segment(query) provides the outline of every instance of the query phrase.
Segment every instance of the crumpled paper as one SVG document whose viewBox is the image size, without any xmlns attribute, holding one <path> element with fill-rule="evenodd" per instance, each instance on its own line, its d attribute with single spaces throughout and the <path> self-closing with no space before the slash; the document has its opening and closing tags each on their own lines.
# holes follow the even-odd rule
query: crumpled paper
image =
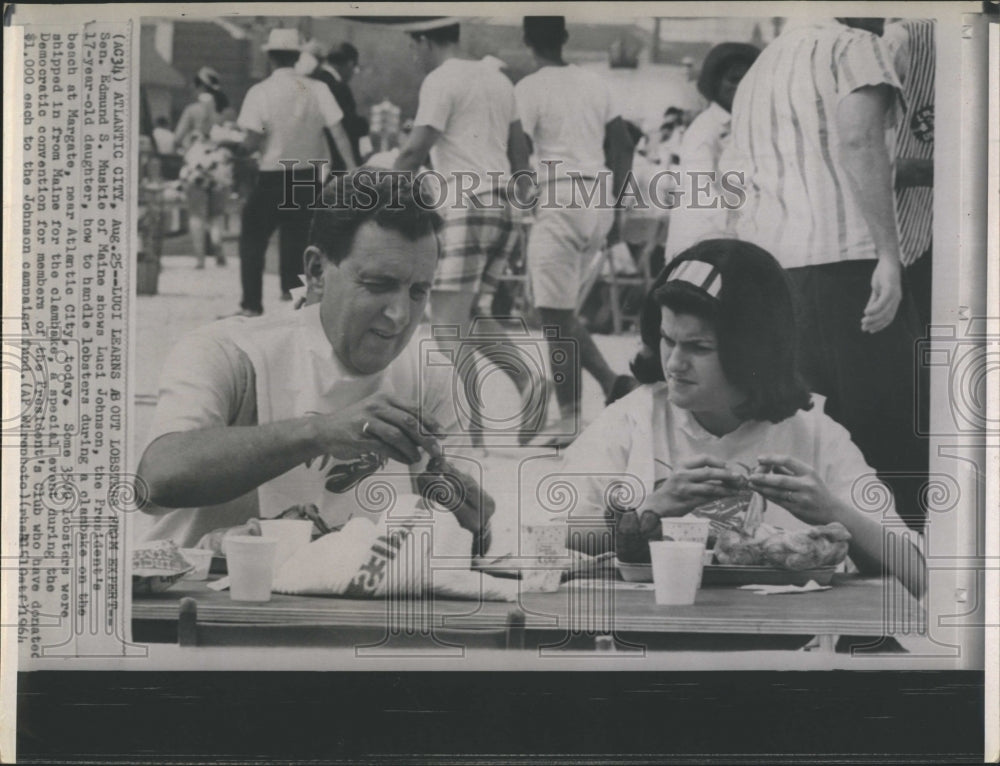
<svg viewBox="0 0 1000 766">
<path fill-rule="evenodd" d="M 518 582 L 473 571 L 471 558 L 472 534 L 460 526 L 450 513 L 417 512 L 405 519 L 372 521 L 361 517 L 352 518 L 341 530 L 321 537 L 300 549 L 279 568 L 274 581 L 274 591 L 282 593 L 300 595 L 323 595 L 365 598 L 381 598 L 387 594 L 408 598 L 420 598 L 430 595 L 454 598 L 517 601 Z"/>
<path fill-rule="evenodd" d="M 788 585 L 777 585 L 749 584 L 740 586 L 740 590 L 748 590 L 753 592 L 757 595 L 774 595 L 804 593 L 809 592 L 826 590 L 832 587 L 828 585 L 822 586 L 813 580 L 809 580 L 804 586 Z"/>
</svg>

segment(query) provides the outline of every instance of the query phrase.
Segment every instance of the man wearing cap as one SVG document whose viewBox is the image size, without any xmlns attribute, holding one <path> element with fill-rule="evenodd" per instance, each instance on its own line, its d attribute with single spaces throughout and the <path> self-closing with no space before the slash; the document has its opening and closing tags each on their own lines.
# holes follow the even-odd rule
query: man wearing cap
<svg viewBox="0 0 1000 766">
<path fill-rule="evenodd" d="M 847 428 L 867 460 L 893 489 L 902 515 L 915 522 L 919 506 L 915 496 L 906 497 L 927 469 L 927 445 L 914 435 L 914 345 L 918 335 L 912 297 L 904 290 L 893 186 L 893 142 L 901 104 L 901 87 L 889 49 L 881 38 L 884 20 L 869 18 L 794 19 L 762 53 L 741 82 L 733 103 L 731 142 L 722 166 L 746 173 L 746 201 L 737 212 L 735 235 L 771 251 L 788 273 L 797 296 L 800 360 L 804 375 L 815 391 L 827 397 L 827 412 Z"/>
<path fill-rule="evenodd" d="M 356 103 L 349 84 L 358 67 L 359 61 L 359 51 L 348 42 L 344 42 L 328 51 L 320 44 L 315 51 L 320 64 L 311 75 L 327 86 L 344 114 L 343 125 L 351 144 L 354 162 L 360 163 L 359 141 L 362 136 L 367 135 L 369 130 L 368 121 L 358 114 Z M 331 137 L 327 135 L 332 157 L 331 170 L 345 170 L 346 165 Z"/>
<path fill-rule="evenodd" d="M 416 61 L 428 71 L 420 90 L 413 132 L 394 164 L 397 169 L 415 172 L 430 158 L 430 165 L 446 179 L 446 197 L 441 208 L 445 223 L 440 236 L 442 253 L 431 301 L 432 320 L 437 324 L 457 325 L 467 331 L 478 296 L 491 296 L 517 241 L 512 212 L 505 195 L 505 178 L 511 170 L 527 169 L 527 149 L 517 116 L 512 83 L 490 63 L 464 58 L 459 49 L 459 26 L 458 22 L 411 31 Z"/>
<path fill-rule="evenodd" d="M 323 131 L 328 130 L 351 168 L 355 167 L 349 141 L 342 124 L 343 113 L 322 83 L 299 74 L 293 69 L 301 53 L 297 29 L 273 29 L 263 49 L 267 52 L 272 71 L 269 77 L 248 89 L 238 119 L 238 125 L 247 132 L 246 147 L 250 152 L 260 150 L 258 179 L 243 210 L 239 247 L 243 296 L 239 313 L 255 317 L 263 312 L 262 293 L 264 259 L 270 237 L 277 227 L 280 237 L 280 280 L 283 299 L 291 299 L 290 291 L 298 286 L 311 213 L 308 208 L 319 195 L 329 154 Z"/>
</svg>

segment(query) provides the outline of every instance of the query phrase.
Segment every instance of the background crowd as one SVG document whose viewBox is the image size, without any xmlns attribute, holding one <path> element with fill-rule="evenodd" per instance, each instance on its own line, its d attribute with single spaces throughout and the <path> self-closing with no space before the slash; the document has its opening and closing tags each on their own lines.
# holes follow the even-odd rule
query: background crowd
<svg viewBox="0 0 1000 766">
<path fill-rule="evenodd" d="M 525 55 L 515 67 L 497 55 L 477 55 L 456 19 L 426 20 L 383 31 L 396 47 L 408 45 L 423 79 L 402 109 L 383 99 L 362 114 L 350 83 L 363 66 L 383 70 L 383 52 L 281 26 L 269 28 L 260 48 L 269 70 L 235 104 L 218 69 L 200 63 L 192 79 L 193 99 L 176 118 L 147 99 L 146 178 L 159 189 L 160 231 L 186 228 L 196 271 L 204 269 L 207 255 L 226 268 L 227 240 L 238 242 L 240 304 L 218 307 L 221 315 L 260 316 L 273 298 L 293 304 L 304 288 L 303 259 L 312 215 L 305 206 L 318 196 L 325 173 L 367 165 L 414 171 L 429 167 L 449 178 L 448 200 L 457 200 L 456 173 L 472 173 L 483 209 L 444 206 L 439 261 L 426 318 L 433 324 L 456 325 L 467 335 L 473 319 L 515 312 L 532 324 L 558 327 L 557 338 L 574 340 L 581 367 L 595 379 L 608 405 L 639 385 L 625 369 L 614 369 L 591 334 L 617 317 L 614 330 L 638 329 L 635 308 L 665 264 L 700 241 L 726 236 L 754 243 L 778 259 L 793 289 L 801 375 L 896 494 L 900 514 L 914 526 L 922 520 L 917 490 L 927 472 L 927 444 L 913 433 L 919 400 L 914 349 L 930 318 L 933 151 L 934 24 L 926 20 L 837 19 L 775 22 L 773 37 L 721 41 L 681 60 L 672 94 L 646 93 L 644 114 L 623 106 L 613 73 L 636 68 L 629 40 L 614 41 L 608 72 L 573 63 L 574 32 L 561 17 L 527 17 L 521 30 Z M 552 375 L 556 412 L 551 414 L 546 443 L 568 443 L 551 435 L 579 432 L 583 386 L 577 376 Z M 621 204 L 570 206 L 575 176 L 600 187 Z M 508 198 L 511 190 L 554 202 L 526 213 Z M 538 183 L 512 187 L 496 179 L 534 169 Z M 279 274 L 279 292 L 264 299 L 264 273 L 271 268 Z M 290 178 L 297 205 L 285 210 L 280 205 Z M 277 259 L 268 260 L 269 239 L 278 231 Z M 728 170 L 741 174 L 730 186 L 721 181 Z M 146 249 L 163 247 L 157 236 L 147 236 Z M 668 169 L 667 183 L 648 183 Z"/>
</svg>

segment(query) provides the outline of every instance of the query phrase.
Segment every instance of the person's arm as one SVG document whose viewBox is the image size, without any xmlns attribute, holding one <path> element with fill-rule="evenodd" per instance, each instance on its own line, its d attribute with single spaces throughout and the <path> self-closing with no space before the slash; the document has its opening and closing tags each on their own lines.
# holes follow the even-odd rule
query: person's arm
<svg viewBox="0 0 1000 766">
<path fill-rule="evenodd" d="M 193 127 L 193 119 L 191 115 L 190 107 L 186 107 L 182 113 L 173 135 L 174 137 L 175 148 L 183 149 L 185 140 Z"/>
<path fill-rule="evenodd" d="M 923 595 L 926 572 L 924 559 L 916 547 L 892 528 L 887 529 L 878 517 L 863 513 L 845 500 L 833 494 L 827 484 L 811 466 L 793 457 L 782 455 L 766 455 L 759 458 L 761 465 L 770 469 L 770 473 L 753 473 L 750 478 L 750 486 L 767 499 L 779 505 L 808 524 L 817 526 L 839 521 L 850 532 L 849 555 L 861 573 L 880 575 L 885 571 L 894 576 L 918 599 Z"/>
<path fill-rule="evenodd" d="M 512 175 L 516 178 L 516 189 L 517 199 L 522 202 L 529 200 L 532 193 L 532 184 L 529 161 L 530 155 L 529 141 L 522 128 L 520 120 L 511 121 L 509 128 L 507 153 Z"/>
<path fill-rule="evenodd" d="M 262 147 L 264 142 L 264 134 L 250 129 L 244 129 L 245 134 L 241 146 L 242 151 L 247 155 L 252 155 Z"/>
<path fill-rule="evenodd" d="M 327 127 L 338 151 L 343 159 L 346 166 L 346 171 L 352 171 L 357 167 L 355 156 L 350 140 L 341 121 L 333 125 L 328 125 Z"/>
<path fill-rule="evenodd" d="M 428 125 L 416 125 L 413 130 L 407 143 L 401 150 L 394 164 L 394 169 L 415 172 L 426 163 L 429 152 L 431 148 L 440 136 L 440 131 Z"/>
<path fill-rule="evenodd" d="M 310 416 L 254 426 L 219 426 L 164 434 L 150 444 L 141 459 L 137 475 L 146 483 L 152 503 L 165 508 L 188 507 L 217 504 L 233 500 L 305 461 L 323 455 L 351 461 L 370 451 L 408 465 L 420 460 L 420 449 L 439 456 L 441 448 L 433 435 L 441 430 L 437 423 L 421 413 L 417 406 L 378 392 L 336 413 Z"/>
<path fill-rule="evenodd" d="M 862 317 L 861 329 L 872 334 L 886 328 L 893 320 L 902 297 L 900 252 L 895 214 L 892 163 L 884 135 L 886 118 L 896 96 L 895 88 L 886 84 L 864 86 L 844 96 L 838 104 L 836 121 L 840 143 L 840 156 L 852 195 L 863 216 L 875 245 L 878 262 L 872 277 L 872 295 Z"/>
<path fill-rule="evenodd" d="M 628 175 L 631 171 L 634 153 L 634 145 L 623 120 L 620 116 L 616 116 L 605 126 L 605 143 L 607 147 L 606 162 L 612 173 L 614 199 L 617 201 L 626 183 Z M 621 210 L 616 208 L 614 225 L 608 235 L 608 241 L 613 243 L 619 241 L 621 234 Z"/>
<path fill-rule="evenodd" d="M 613 175 L 613 189 L 616 200 L 624 187 L 629 173 L 631 171 L 634 153 L 634 145 L 623 120 L 620 116 L 616 116 L 605 126 L 605 132 L 607 147 L 607 155 L 606 160 Z"/>
</svg>

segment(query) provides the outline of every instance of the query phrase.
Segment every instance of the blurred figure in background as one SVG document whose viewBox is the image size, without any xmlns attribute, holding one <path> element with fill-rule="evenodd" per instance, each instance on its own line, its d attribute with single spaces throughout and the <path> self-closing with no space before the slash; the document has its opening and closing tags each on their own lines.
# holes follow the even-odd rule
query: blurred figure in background
<svg viewBox="0 0 1000 766">
<path fill-rule="evenodd" d="M 720 159 L 730 131 L 732 103 L 739 83 L 760 52 L 753 45 L 729 42 L 715 46 L 706 57 L 698 81 L 699 92 L 711 102 L 684 131 L 679 153 L 682 194 L 678 206 L 672 212 L 664 256 L 668 260 L 702 239 L 721 235 L 725 232 L 727 211 L 722 203 L 723 191 L 720 181 Z"/>
<path fill-rule="evenodd" d="M 899 218 L 901 256 L 907 285 L 913 294 L 922 329 L 931 322 L 934 148 L 935 20 L 931 19 L 900 19 L 886 25 L 883 37 L 894 55 L 894 64 L 902 84 L 906 112 L 897 129 L 895 180 L 897 209 Z"/>
<path fill-rule="evenodd" d="M 668 170 L 680 163 L 680 148 L 685 129 L 684 120 L 684 112 L 680 107 L 670 106 L 665 111 L 659 129 L 659 139 L 655 161 L 659 163 L 661 170 Z"/>
<path fill-rule="evenodd" d="M 229 100 L 222 91 L 218 73 L 210 67 L 201 67 L 193 79 L 198 93 L 197 101 L 184 108 L 173 136 L 174 145 L 185 157 L 179 176 L 184 185 L 189 215 L 188 224 L 194 254 L 197 260 L 196 268 L 204 269 L 206 254 L 215 253 L 218 266 L 225 265 L 225 258 L 221 251 L 224 226 L 225 205 L 232 183 L 232 159 L 229 151 L 212 140 L 212 130 L 223 123 L 223 112 L 229 105 Z"/>
<path fill-rule="evenodd" d="M 421 85 L 413 131 L 396 160 L 395 169 L 413 172 L 428 164 L 443 177 L 445 186 L 438 208 L 444 220 L 439 237 L 441 255 L 430 300 L 431 323 L 456 327 L 462 339 L 469 336 L 474 310 L 490 316 L 497 283 L 518 244 L 518 231 L 507 195 L 507 178 L 512 171 L 528 170 L 528 150 L 517 115 L 513 84 L 492 63 L 467 59 L 459 48 L 460 24 L 450 23 L 410 32 L 416 62 L 428 72 Z M 464 351 L 455 368 L 475 377 L 474 366 L 466 364 L 471 344 L 463 344 Z M 466 379 L 467 388 L 477 389 L 474 377 Z M 482 433 L 481 423 L 471 424 L 474 434 Z"/>
<path fill-rule="evenodd" d="M 352 78 L 359 68 L 359 52 L 352 44 L 344 42 L 328 52 L 321 47 L 316 53 L 320 64 L 311 75 L 325 84 L 329 89 L 343 113 L 343 127 L 349 139 L 353 156 L 352 160 L 354 164 L 360 164 L 361 158 L 359 140 L 369 133 L 369 127 L 367 119 L 358 114 L 356 102 L 349 85 Z M 345 163 L 331 136 L 326 134 L 331 153 L 331 171 L 346 170 Z"/>
<path fill-rule="evenodd" d="M 600 76 L 563 60 L 562 49 L 568 38 L 563 16 L 524 17 L 524 42 L 531 50 L 539 70 L 519 81 L 515 88 L 520 123 L 531 142 L 538 167 L 539 200 L 527 244 L 526 262 L 535 304 L 544 326 L 558 326 L 560 335 L 554 344 L 569 338 L 576 341 L 580 366 L 599 382 L 608 404 L 626 394 L 637 385 L 632 376 L 615 374 L 577 316 L 577 302 L 586 267 L 612 231 L 617 213 L 614 205 L 632 167 L 634 144 L 614 103 L 610 87 Z M 555 389 L 562 421 L 568 426 L 579 421 L 582 384 L 570 376 L 556 376 Z M 596 193 L 591 203 L 575 204 L 578 183 L 570 174 L 577 174 L 587 188 L 605 186 L 604 193 Z M 607 139 L 607 166 L 604 147 Z M 613 176 L 608 178 L 608 164 Z"/>
<path fill-rule="evenodd" d="M 273 231 L 279 229 L 280 279 L 283 300 L 291 300 L 291 290 L 297 287 L 312 214 L 308 207 L 319 197 L 329 156 L 323 131 L 328 128 L 343 156 L 348 158 L 348 169 L 354 168 L 350 143 L 342 124 L 343 114 L 327 88 L 321 83 L 296 73 L 293 69 L 300 55 L 298 32 L 294 29 L 272 29 L 265 45 L 272 71 L 269 77 L 250 88 L 246 95 L 237 123 L 247 133 L 246 150 L 261 152 L 257 182 L 243 209 L 239 246 L 243 295 L 239 315 L 257 316 L 263 313 L 262 291 L 265 254 Z M 290 159 L 296 163 L 290 168 L 280 163 Z M 286 200 L 286 191 L 293 188 L 292 199 Z M 319 169 L 309 161 L 322 161 Z"/>
<path fill-rule="evenodd" d="M 161 116 L 156 118 L 155 125 L 152 133 L 152 137 L 157 153 L 161 155 L 172 155 L 175 151 L 175 140 L 173 131 L 169 127 L 169 122 L 166 117 Z"/>
</svg>

